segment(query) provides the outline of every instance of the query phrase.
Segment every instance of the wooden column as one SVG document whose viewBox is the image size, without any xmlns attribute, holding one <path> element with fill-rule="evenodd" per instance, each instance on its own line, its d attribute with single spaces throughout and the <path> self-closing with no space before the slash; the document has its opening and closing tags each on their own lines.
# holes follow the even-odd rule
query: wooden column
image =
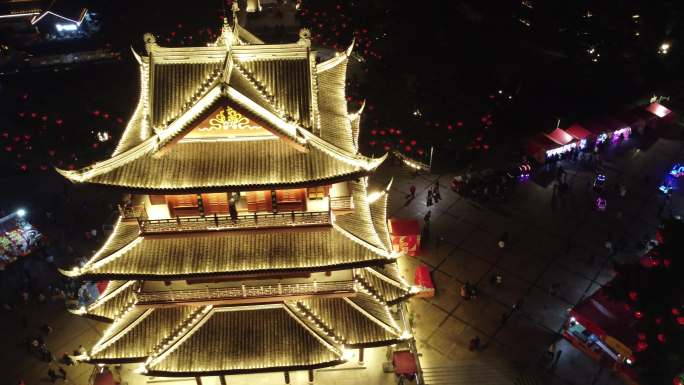
<svg viewBox="0 0 684 385">
<path fill-rule="evenodd" d="M 361 366 L 364 362 L 364 348 L 359 348 L 359 357 L 358 362 Z"/>
<path fill-rule="evenodd" d="M 309 384 L 313 384 L 314 382 L 314 373 L 312 369 L 309 369 L 308 372 L 308 376 Z"/>
<path fill-rule="evenodd" d="M 288 385 L 290 384 L 290 376 L 289 371 L 285 371 L 284 374 L 284 376 L 285 384 Z"/>
<path fill-rule="evenodd" d="M 197 385 L 202 385 L 202 380 L 200 376 L 196 376 L 195 378 L 196 382 Z"/>
<path fill-rule="evenodd" d="M 220 375 L 219 377 L 220 383 L 222 385 L 226 385 L 226 380 L 224 375 Z"/>
</svg>

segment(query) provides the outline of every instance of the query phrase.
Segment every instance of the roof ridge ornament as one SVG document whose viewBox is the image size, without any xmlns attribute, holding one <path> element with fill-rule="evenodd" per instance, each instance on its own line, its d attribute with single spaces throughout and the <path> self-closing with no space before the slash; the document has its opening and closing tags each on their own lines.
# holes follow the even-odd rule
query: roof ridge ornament
<svg viewBox="0 0 684 385">
<path fill-rule="evenodd" d="M 154 35 L 150 33 L 146 33 L 143 35 L 143 39 L 145 43 L 145 48 L 148 54 L 152 53 L 158 46 L 156 39 Z"/>
<path fill-rule="evenodd" d="M 297 43 L 298 44 L 307 47 L 311 47 L 311 33 L 309 29 L 305 28 L 301 28 L 299 31 L 299 39 Z"/>
</svg>

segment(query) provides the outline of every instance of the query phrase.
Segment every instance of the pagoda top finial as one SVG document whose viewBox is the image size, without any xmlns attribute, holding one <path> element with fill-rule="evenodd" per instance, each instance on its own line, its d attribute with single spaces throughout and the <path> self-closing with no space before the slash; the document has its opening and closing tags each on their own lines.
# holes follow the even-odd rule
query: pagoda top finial
<svg viewBox="0 0 684 385">
<path fill-rule="evenodd" d="M 238 22 L 238 13 L 240 9 L 238 4 L 237 0 L 233 0 L 232 3 L 231 8 L 233 19 L 233 25 L 236 29 Z"/>
<path fill-rule="evenodd" d="M 228 22 L 228 18 L 224 17 L 220 36 L 217 40 L 215 45 L 222 46 L 231 46 L 235 41 L 235 34 L 233 28 Z"/>
</svg>

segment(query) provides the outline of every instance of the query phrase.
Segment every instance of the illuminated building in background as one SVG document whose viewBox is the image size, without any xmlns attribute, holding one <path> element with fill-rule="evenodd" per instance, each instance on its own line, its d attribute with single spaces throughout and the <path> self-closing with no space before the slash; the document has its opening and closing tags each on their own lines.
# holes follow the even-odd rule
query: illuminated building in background
<svg viewBox="0 0 684 385">
<path fill-rule="evenodd" d="M 308 371 L 310 379 L 315 369 L 342 364 L 355 354 L 362 360 L 364 348 L 404 344 L 411 338 L 402 303 L 414 292 L 399 274 L 386 220 L 387 192 L 367 193 L 368 178 L 385 158 L 371 159 L 359 153 L 360 114 L 348 112 L 345 96 L 346 70 L 350 49 L 318 64 L 305 30 L 297 43 L 267 45 L 239 25 L 234 19 L 232 27 L 225 23 L 219 40 L 207 47 L 160 47 L 152 35 L 145 34 L 146 55 L 135 55 L 140 69 L 140 100 L 112 156 L 79 170 L 58 171 L 72 182 L 112 187 L 131 194 L 105 244 L 82 266 L 62 271 L 66 276 L 110 283 L 99 298 L 76 312 L 113 323 L 84 358 L 92 364 L 135 363 L 145 375 L 165 377 L 205 377 L 264 372 L 283 372 L 288 383 L 290 371 Z"/>
</svg>

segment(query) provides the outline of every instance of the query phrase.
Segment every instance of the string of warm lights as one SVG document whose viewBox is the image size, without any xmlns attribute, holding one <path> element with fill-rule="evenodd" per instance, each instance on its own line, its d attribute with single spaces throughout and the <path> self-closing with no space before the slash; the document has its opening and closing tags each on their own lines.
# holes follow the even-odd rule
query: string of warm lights
<svg viewBox="0 0 684 385">
<path fill-rule="evenodd" d="M 117 331 L 121 323 L 126 322 L 125 317 L 137 306 L 133 305 L 129 310 L 123 313 L 107 328 L 98 342 L 92 347 L 90 356 L 93 356 L 103 351 L 127 334 L 148 317 L 155 309 L 151 308 L 145 309 L 142 313 L 137 315 L 129 324 Z"/>
<path fill-rule="evenodd" d="M 386 302 L 369 292 L 365 290 L 362 285 L 361 291 L 375 300 L 381 305 L 386 313 L 387 318 L 390 322 L 390 326 L 375 316 L 362 307 L 357 304 L 351 299 L 347 297 L 343 298 L 343 299 L 358 311 L 365 315 L 368 318 L 389 332 L 398 336 L 402 334 L 402 330 L 397 324 L 395 320 L 389 307 Z"/>
<path fill-rule="evenodd" d="M 212 304 L 201 308 L 192 314 L 173 331 L 170 336 L 160 342 L 151 352 L 143 366 L 146 370 L 150 367 L 155 365 L 160 362 L 180 346 L 181 342 L 210 319 L 215 309 Z"/>
</svg>

